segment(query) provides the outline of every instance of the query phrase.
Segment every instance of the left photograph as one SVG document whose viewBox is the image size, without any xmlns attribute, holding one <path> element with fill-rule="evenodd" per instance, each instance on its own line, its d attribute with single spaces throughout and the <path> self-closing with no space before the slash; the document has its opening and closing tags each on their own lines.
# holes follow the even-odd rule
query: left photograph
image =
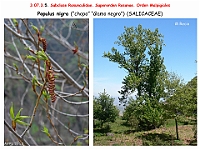
<svg viewBox="0 0 200 150">
<path fill-rule="evenodd" d="M 4 146 L 20 146 L 24 145 L 37 146 L 89 146 L 89 19 L 48 19 L 8 18 L 4 20 Z"/>
</svg>

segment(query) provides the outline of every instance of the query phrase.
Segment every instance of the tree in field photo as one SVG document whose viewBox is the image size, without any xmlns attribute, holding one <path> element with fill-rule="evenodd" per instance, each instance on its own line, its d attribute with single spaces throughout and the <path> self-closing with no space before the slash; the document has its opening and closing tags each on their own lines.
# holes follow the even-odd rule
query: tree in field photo
<svg viewBox="0 0 200 150">
<path fill-rule="evenodd" d="M 97 125 L 97 121 L 94 122 L 94 132 L 95 138 L 94 145 L 98 146 L 102 145 L 125 146 L 129 145 L 142 146 L 157 146 L 192 145 L 197 146 L 197 78 L 196 67 L 197 63 L 196 58 L 196 27 L 197 19 L 105 19 L 97 19 L 94 21 L 96 33 L 94 35 L 95 42 L 94 53 L 95 58 L 99 63 L 95 63 L 96 72 L 94 81 L 95 85 L 95 95 L 99 89 L 105 88 L 108 93 L 113 93 L 109 96 L 114 97 L 113 101 L 117 109 L 120 109 L 120 115 L 116 116 L 115 120 L 109 123 L 109 130 L 100 130 Z M 187 27 L 177 26 L 173 24 L 178 20 L 189 22 L 191 26 Z M 101 109 L 94 97 L 93 106 L 94 110 Z M 191 40 L 187 41 L 182 35 L 188 35 L 189 32 Z M 104 40 L 102 37 L 108 32 L 112 32 Z M 100 32 L 98 31 L 103 28 L 106 30 Z M 101 45 L 102 41 L 106 45 Z M 113 134 L 108 136 L 108 132 Z M 165 25 L 170 26 L 167 29 Z M 103 22 L 102 26 L 98 25 Z M 115 29 L 112 28 L 115 24 Z M 93 118 L 96 118 L 95 113 Z M 114 44 L 111 43 L 115 40 Z"/>
</svg>

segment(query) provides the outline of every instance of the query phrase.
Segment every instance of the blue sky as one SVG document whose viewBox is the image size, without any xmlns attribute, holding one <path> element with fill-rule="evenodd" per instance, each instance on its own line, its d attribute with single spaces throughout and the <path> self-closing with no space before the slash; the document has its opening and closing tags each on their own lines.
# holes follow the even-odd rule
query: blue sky
<svg viewBox="0 0 200 150">
<path fill-rule="evenodd" d="M 140 23 L 143 28 L 148 28 L 154 31 L 157 27 L 160 33 L 164 36 L 164 43 L 167 45 L 163 48 L 162 55 L 164 58 L 164 63 L 168 71 L 172 71 L 179 75 L 187 82 L 191 80 L 195 76 L 197 72 L 197 65 L 194 60 L 197 60 L 197 19 L 184 19 L 180 18 L 166 19 L 153 19 L 149 18 L 143 19 L 134 19 L 136 18 L 128 19 L 123 18 L 111 19 L 105 19 L 94 19 L 94 52 L 93 50 L 94 58 L 94 63 L 93 67 L 94 79 L 93 77 L 94 82 L 93 86 L 94 96 L 98 96 L 98 93 L 102 93 L 104 88 L 108 94 L 115 98 L 116 97 L 120 96 L 117 91 L 121 89 L 123 79 L 127 74 L 124 69 L 120 69 L 117 63 L 111 62 L 106 58 L 102 57 L 104 52 L 111 52 L 111 48 L 113 47 L 117 48 L 120 52 L 124 51 L 123 47 L 120 47 L 113 43 L 118 40 L 116 38 L 124 32 L 124 26 L 129 27 L 137 27 Z M 187 25 L 180 25 L 180 23 L 187 23 Z M 177 21 L 179 25 L 174 25 Z"/>
</svg>

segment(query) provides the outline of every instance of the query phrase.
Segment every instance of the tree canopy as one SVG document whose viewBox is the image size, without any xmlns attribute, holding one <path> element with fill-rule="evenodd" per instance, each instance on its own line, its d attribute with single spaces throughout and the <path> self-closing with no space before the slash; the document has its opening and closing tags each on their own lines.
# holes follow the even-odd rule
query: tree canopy
<svg viewBox="0 0 200 150">
<path fill-rule="evenodd" d="M 94 119 L 96 119 L 100 121 L 101 122 L 101 126 L 106 122 L 113 122 L 115 121 L 117 116 L 119 115 L 119 111 L 113 103 L 114 102 L 114 98 L 110 97 L 110 95 L 106 93 L 105 89 L 103 93 L 99 93 L 99 97 L 95 97 L 93 102 L 94 108 L 93 106 L 94 110 Z"/>
<path fill-rule="evenodd" d="M 163 41 L 163 37 L 156 28 L 153 32 L 149 29 L 142 29 L 142 25 L 138 25 L 135 29 L 133 27 L 127 28 L 129 27 L 124 27 L 125 31 L 118 37 L 118 41 L 114 42 L 119 46 L 124 47 L 124 52 L 119 52 L 116 48 L 112 48 L 111 52 L 104 52 L 103 57 L 108 58 L 110 61 L 118 63 L 120 68 L 125 69 L 129 74 L 123 79 L 122 84 L 122 90 L 118 92 L 121 94 L 121 97 L 119 98 L 120 102 L 126 104 L 127 102 L 127 98 L 131 93 L 136 92 L 138 97 L 142 96 L 147 95 L 152 98 L 153 97 L 158 101 L 163 95 L 164 87 L 162 82 L 165 75 L 164 59 L 161 55 L 163 45 L 164 45 Z"/>
<path fill-rule="evenodd" d="M 196 75 L 193 79 L 186 84 L 182 86 L 179 86 L 179 88 L 177 88 L 173 95 L 167 99 L 166 100 L 166 104 L 168 108 L 167 109 L 171 115 L 172 114 L 177 113 L 184 116 L 189 117 L 195 117 L 196 119 L 197 113 L 197 77 Z M 172 113 L 173 112 L 175 113 Z"/>
</svg>

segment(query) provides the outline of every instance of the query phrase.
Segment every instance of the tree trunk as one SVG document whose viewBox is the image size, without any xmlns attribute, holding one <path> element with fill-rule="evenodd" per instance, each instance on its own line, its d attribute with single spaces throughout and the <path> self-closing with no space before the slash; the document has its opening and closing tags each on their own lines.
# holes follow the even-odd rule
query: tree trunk
<svg viewBox="0 0 200 150">
<path fill-rule="evenodd" d="M 178 129 L 177 117 L 176 119 L 175 117 L 176 129 L 177 140 L 179 140 Z"/>
</svg>

